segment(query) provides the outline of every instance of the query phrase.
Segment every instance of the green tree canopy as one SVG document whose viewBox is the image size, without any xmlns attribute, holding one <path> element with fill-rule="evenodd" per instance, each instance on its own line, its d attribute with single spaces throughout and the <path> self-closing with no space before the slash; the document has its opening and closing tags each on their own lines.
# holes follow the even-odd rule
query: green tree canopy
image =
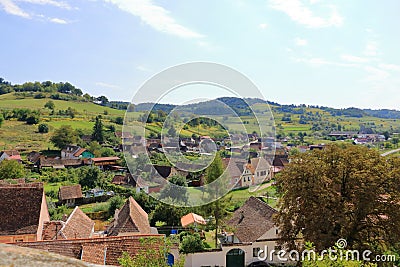
<svg viewBox="0 0 400 267">
<path fill-rule="evenodd" d="M 92 134 L 92 138 L 93 140 L 98 142 L 101 143 L 104 141 L 104 137 L 102 119 L 101 115 L 98 115 L 96 118 L 96 119 Z"/>
<path fill-rule="evenodd" d="M 186 232 L 182 232 L 179 234 L 183 237 L 180 243 L 179 251 L 184 254 L 187 254 L 204 251 L 205 247 L 203 241 L 198 233 L 195 233 L 191 234 Z"/>
<path fill-rule="evenodd" d="M 161 199 L 170 198 L 175 202 L 187 203 L 188 199 L 186 178 L 180 175 L 175 175 L 168 179 L 168 181 L 172 184 L 167 184 L 160 193 L 160 197 Z"/>
<path fill-rule="evenodd" d="M 397 247 L 400 239 L 400 170 L 400 158 L 383 158 L 377 151 L 359 146 L 339 146 L 333 145 L 319 151 L 315 150 L 299 154 L 292 158 L 291 162 L 278 178 L 277 182 L 281 196 L 277 221 L 281 230 L 280 235 L 283 242 L 294 248 L 294 239 L 301 236 L 306 240 L 313 242 L 318 250 L 326 249 L 334 245 L 338 239 L 343 238 L 347 240 L 348 248 L 363 250 L 368 249 L 374 252 L 381 252 L 390 247 Z"/>
<path fill-rule="evenodd" d="M 105 184 L 106 180 L 106 176 L 104 172 L 102 171 L 97 167 L 81 167 L 80 170 L 80 176 L 79 174 L 80 179 L 79 184 L 86 188 L 93 188 L 98 187 L 102 188 Z"/>
<path fill-rule="evenodd" d="M 25 172 L 23 165 L 14 160 L 3 160 L 0 164 L 0 180 L 7 179 L 11 179 L 24 178 L 26 173 Z"/>
<path fill-rule="evenodd" d="M 215 247 L 219 246 L 218 245 L 218 230 L 220 226 L 221 222 L 228 214 L 227 209 L 229 204 L 231 200 L 231 197 L 226 197 L 220 198 L 220 197 L 226 189 L 226 177 L 223 176 L 224 170 L 221 157 L 219 153 L 217 153 L 213 161 L 210 165 L 206 170 L 206 184 L 214 183 L 215 185 L 208 188 L 207 190 L 208 196 L 212 199 L 217 199 L 212 202 L 202 207 L 205 213 L 210 215 L 214 218 L 215 222 Z"/>
<path fill-rule="evenodd" d="M 78 140 L 76 133 L 76 131 L 69 125 L 64 125 L 57 129 L 56 129 L 50 140 L 54 145 L 60 149 L 62 149 L 67 145 L 76 143 Z"/>
<path fill-rule="evenodd" d="M 49 126 L 46 124 L 42 124 L 44 123 L 40 124 L 39 124 L 38 128 L 38 132 L 41 133 L 48 133 L 49 131 Z"/>
<path fill-rule="evenodd" d="M 55 106 L 54 102 L 51 100 L 49 100 L 49 101 L 45 103 L 44 107 L 50 109 L 50 110 L 54 110 Z"/>
</svg>

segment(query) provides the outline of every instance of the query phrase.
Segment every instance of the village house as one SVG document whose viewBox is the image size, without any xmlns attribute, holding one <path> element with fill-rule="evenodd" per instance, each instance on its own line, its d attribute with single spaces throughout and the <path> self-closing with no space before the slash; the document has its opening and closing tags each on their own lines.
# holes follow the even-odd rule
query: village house
<svg viewBox="0 0 400 267">
<path fill-rule="evenodd" d="M 41 153 L 40 153 L 36 151 L 34 151 L 30 152 L 27 156 L 27 160 L 32 163 L 37 163 L 41 156 Z"/>
<path fill-rule="evenodd" d="M 66 221 L 55 221 L 45 222 L 43 227 L 42 240 L 47 240 L 70 239 L 91 238 L 94 232 L 94 227 L 95 223 L 78 207 L 75 208 L 70 215 Z"/>
<path fill-rule="evenodd" d="M 64 159 L 73 159 L 92 158 L 95 156 L 91 152 L 84 148 L 79 147 L 79 146 L 72 145 L 68 145 L 63 149 L 61 151 L 61 158 Z"/>
<path fill-rule="evenodd" d="M 233 188 L 238 188 L 242 187 L 242 182 L 241 178 L 244 170 L 243 167 L 245 163 L 244 161 L 233 158 L 225 158 L 221 160 L 224 166 L 227 170 L 227 174 L 229 175 L 230 181 L 230 186 Z"/>
<path fill-rule="evenodd" d="M 255 171 L 250 161 L 244 166 L 244 170 L 241 177 L 242 182 L 241 183 L 241 187 L 248 187 L 254 184 L 254 171 Z"/>
<path fill-rule="evenodd" d="M 77 203 L 78 201 L 82 200 L 83 196 L 82 194 L 81 185 L 77 184 L 77 185 L 64 186 L 60 186 L 58 194 L 59 204 L 64 205 L 68 207 L 74 207 Z"/>
<path fill-rule="evenodd" d="M 36 241 L 42 240 L 42 231 L 44 223 L 45 222 L 50 220 L 47 204 L 42 183 L 33 183 L 27 184 L 1 184 L 0 187 L 0 243 Z"/>
<path fill-rule="evenodd" d="M 270 175 L 269 174 L 270 169 L 270 165 L 265 158 L 261 157 L 257 157 L 255 158 L 251 158 L 251 166 L 253 167 L 254 171 L 254 184 L 260 184 L 269 180 Z"/>
<path fill-rule="evenodd" d="M 5 150 L 0 152 L 0 162 L 2 162 L 4 160 L 14 160 L 19 162 L 20 164 L 22 161 L 21 156 L 17 150 Z"/>
<path fill-rule="evenodd" d="M 122 236 L 142 234 L 147 234 L 156 233 L 157 229 L 152 229 L 149 224 L 148 215 L 136 201 L 130 196 L 128 199 L 120 210 L 116 210 L 114 217 L 109 226 L 106 232 L 108 236 Z"/>
<path fill-rule="evenodd" d="M 142 190 L 148 193 L 148 185 L 147 187 L 145 183 L 143 183 L 143 179 L 139 176 L 133 177 L 129 172 L 123 175 L 115 175 L 112 180 L 112 183 L 116 185 L 128 186 L 129 187 L 130 186 L 135 188 L 137 193 L 138 193 Z"/>
<path fill-rule="evenodd" d="M 261 259 L 264 255 L 261 250 L 269 252 L 280 250 L 277 240 L 279 239 L 279 230 L 275 225 L 273 219 L 277 211 L 261 200 L 254 197 L 250 197 L 241 208 L 235 211 L 231 218 L 226 223 L 230 229 L 234 229 L 233 233 L 224 232 L 221 239 L 221 247 L 218 249 L 190 254 L 186 255 L 185 267 L 217 266 L 222 267 L 229 267 L 248 266 L 251 264 L 258 264 L 254 266 L 283 266 L 290 263 L 280 262 L 276 254 L 272 254 L 272 259 L 267 255 L 266 259 Z"/>
<path fill-rule="evenodd" d="M 120 159 L 119 157 L 113 156 L 112 157 L 108 157 L 92 158 L 88 159 L 87 162 L 88 165 L 96 166 L 103 170 L 109 169 L 119 164 L 117 163 Z"/>
<path fill-rule="evenodd" d="M 338 139 L 350 139 L 357 135 L 359 133 L 355 131 L 332 131 L 328 136 L 337 138 Z"/>
<path fill-rule="evenodd" d="M 226 169 L 227 167 L 227 172 L 230 178 L 230 183 L 233 188 L 238 188 L 247 187 L 263 183 L 270 180 L 270 165 L 266 159 L 260 157 L 252 158 L 246 163 L 246 160 L 235 158 L 226 158 L 222 159 L 223 164 Z"/>
<path fill-rule="evenodd" d="M 140 234 L 133 236 L 119 236 L 95 238 L 73 239 L 66 239 L 50 240 L 38 242 L 32 242 L 14 243 L 10 245 L 14 245 L 42 250 L 81 260 L 85 262 L 101 265 L 119 266 L 118 259 L 123 256 L 123 252 L 127 252 L 131 257 L 135 257 L 140 251 L 144 249 L 146 245 L 142 243 L 142 240 L 148 239 L 157 241 L 152 244 L 155 250 L 163 244 L 165 236 L 156 234 Z M 172 259 L 172 263 L 179 258 L 178 250 L 176 247 L 172 247 L 167 259 Z M 160 240 L 158 243 L 157 239 Z"/>
<path fill-rule="evenodd" d="M 45 168 L 62 169 L 71 167 L 75 168 L 83 166 L 83 162 L 82 159 L 70 159 L 52 158 L 48 158 L 44 156 L 40 156 L 37 162 L 33 162 L 35 166 L 40 169 Z"/>
</svg>

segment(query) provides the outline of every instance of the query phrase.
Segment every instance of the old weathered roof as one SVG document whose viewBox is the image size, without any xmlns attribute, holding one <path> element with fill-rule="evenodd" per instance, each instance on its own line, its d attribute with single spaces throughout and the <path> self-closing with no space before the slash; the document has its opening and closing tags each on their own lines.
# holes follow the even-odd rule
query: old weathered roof
<svg viewBox="0 0 400 267">
<path fill-rule="evenodd" d="M 265 158 L 261 157 L 256 157 L 258 158 L 253 158 L 251 159 L 251 163 L 254 169 L 256 170 L 265 169 L 269 169 L 270 165 Z"/>
<path fill-rule="evenodd" d="M 67 239 L 86 238 L 90 238 L 92 234 L 94 225 L 94 221 L 91 220 L 79 207 L 75 207 L 75 208 L 68 218 L 65 224 L 61 230 L 62 236 Z"/>
<path fill-rule="evenodd" d="M 3 150 L 2 152 L 6 153 L 9 157 L 10 156 L 20 155 L 20 153 L 16 150 Z"/>
<path fill-rule="evenodd" d="M 277 211 L 264 202 L 259 199 L 255 197 L 251 196 L 244 204 L 242 207 L 235 211 L 231 219 L 226 223 L 233 228 L 236 236 L 241 242 L 254 242 L 274 226 L 273 216 Z"/>
<path fill-rule="evenodd" d="M 0 235 L 32 234 L 37 233 L 39 222 L 43 197 L 44 199 L 44 194 L 43 185 L 39 183 L 33 184 L 0 185 Z"/>
<path fill-rule="evenodd" d="M 64 201 L 62 200 L 73 199 L 81 198 L 83 197 L 81 187 L 81 185 L 77 184 L 79 185 L 62 186 L 60 187 L 59 192 L 59 200 Z"/>
<path fill-rule="evenodd" d="M 81 148 L 75 152 L 74 155 L 75 157 L 79 157 L 81 155 L 83 155 L 81 154 L 87 150 L 85 148 Z"/>
<path fill-rule="evenodd" d="M 108 235 L 113 236 L 131 234 L 151 234 L 150 226 L 148 218 L 148 215 L 135 200 L 131 197 L 125 202 L 125 203 L 121 210 L 116 212 L 115 218 L 108 229 Z"/>
<path fill-rule="evenodd" d="M 53 240 L 60 239 L 64 238 L 60 235 L 60 231 L 65 224 L 65 222 L 63 221 L 46 221 L 48 222 L 44 222 L 43 227 L 42 236 L 42 240 Z"/>
<path fill-rule="evenodd" d="M 118 157 L 102 157 L 98 158 L 92 158 L 91 160 L 94 162 L 111 161 L 115 161 L 121 159 Z"/>
<path fill-rule="evenodd" d="M 155 240 L 150 243 L 152 247 L 157 250 L 164 241 L 164 235 L 152 235 L 144 235 L 126 236 L 110 237 L 94 238 L 86 239 L 58 240 L 34 242 L 24 242 L 14 243 L 13 245 L 33 248 L 55 253 L 69 257 L 96 264 L 103 264 L 116 266 L 120 265 L 118 259 L 122 257 L 122 252 L 127 252 L 132 257 L 149 245 L 141 243 L 144 239 Z"/>
<path fill-rule="evenodd" d="M 222 159 L 224 167 L 227 168 L 227 171 L 231 178 L 232 177 L 241 177 L 243 173 L 243 167 L 245 163 L 245 161 L 232 158 L 231 159 L 227 158 L 223 158 L 225 159 Z"/>
<path fill-rule="evenodd" d="M 41 167 L 45 167 L 64 166 L 78 166 L 82 165 L 83 161 L 80 159 L 68 159 L 50 158 L 40 157 L 39 164 Z"/>
</svg>

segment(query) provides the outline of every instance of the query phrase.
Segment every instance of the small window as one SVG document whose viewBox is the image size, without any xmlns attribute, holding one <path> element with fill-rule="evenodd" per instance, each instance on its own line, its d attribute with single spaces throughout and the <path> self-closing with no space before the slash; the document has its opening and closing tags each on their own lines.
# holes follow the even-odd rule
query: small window
<svg viewBox="0 0 400 267">
<path fill-rule="evenodd" d="M 251 180 L 249 176 L 248 179 L 249 182 Z"/>
<path fill-rule="evenodd" d="M 246 177 L 244 177 L 243 182 L 246 182 Z"/>
<path fill-rule="evenodd" d="M 255 247 L 257 248 L 253 248 L 253 257 L 258 257 L 258 254 L 261 249 L 260 247 Z"/>
<path fill-rule="evenodd" d="M 279 231 L 280 230 L 276 229 L 276 235 L 278 235 Z"/>
</svg>

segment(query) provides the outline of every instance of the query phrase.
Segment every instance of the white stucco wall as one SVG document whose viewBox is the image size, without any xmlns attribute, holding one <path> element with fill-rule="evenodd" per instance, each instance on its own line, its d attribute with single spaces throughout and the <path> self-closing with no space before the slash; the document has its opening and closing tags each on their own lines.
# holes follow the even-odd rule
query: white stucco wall
<svg viewBox="0 0 400 267">
<path fill-rule="evenodd" d="M 258 257 L 253 255 L 253 248 L 259 248 L 263 250 L 267 250 L 268 253 L 275 249 L 277 245 L 276 241 L 261 241 L 246 245 L 240 244 L 227 246 L 223 246 L 221 251 L 204 252 L 198 253 L 190 254 L 186 256 L 185 267 L 192 267 L 213 266 L 226 267 L 226 255 L 231 249 L 235 249 L 237 248 L 243 250 L 245 254 L 245 266 L 246 266 L 253 262 L 259 261 Z M 278 263 L 277 256 L 272 256 L 272 262 Z M 270 263 L 269 253 L 267 259 L 266 261 Z"/>
</svg>

